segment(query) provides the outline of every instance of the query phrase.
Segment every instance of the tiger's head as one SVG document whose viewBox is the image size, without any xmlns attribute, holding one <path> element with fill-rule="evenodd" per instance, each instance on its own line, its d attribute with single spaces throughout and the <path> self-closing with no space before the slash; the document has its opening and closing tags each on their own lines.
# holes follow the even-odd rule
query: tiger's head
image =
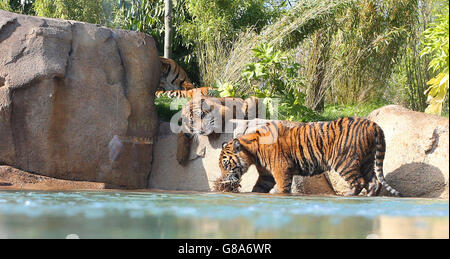
<svg viewBox="0 0 450 259">
<path fill-rule="evenodd" d="M 254 160 L 253 156 L 240 141 L 237 137 L 228 142 L 223 143 L 222 148 L 219 159 L 219 166 L 221 170 L 222 177 L 225 181 L 236 182 L 240 181 L 243 174 L 246 173 L 250 165 L 254 164 Z"/>
<path fill-rule="evenodd" d="M 213 133 L 216 127 L 215 123 L 218 119 L 221 120 L 221 116 L 220 111 L 221 104 L 214 98 L 193 98 L 182 108 L 181 116 L 185 129 L 190 133 L 197 136 L 199 135 L 203 135 L 207 136 Z"/>
</svg>

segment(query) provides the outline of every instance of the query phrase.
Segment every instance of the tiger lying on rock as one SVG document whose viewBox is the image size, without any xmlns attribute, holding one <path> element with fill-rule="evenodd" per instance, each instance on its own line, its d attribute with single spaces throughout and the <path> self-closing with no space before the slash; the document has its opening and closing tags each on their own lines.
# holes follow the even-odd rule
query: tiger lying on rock
<svg viewBox="0 0 450 259">
<path fill-rule="evenodd" d="M 210 96 L 214 94 L 214 89 L 211 87 L 198 87 L 200 88 L 195 88 L 188 90 L 176 90 L 160 91 L 156 91 L 155 94 L 156 97 L 160 97 L 165 96 L 171 98 L 178 98 L 176 99 L 185 98 L 192 98 L 196 95 L 206 96 Z"/>
<path fill-rule="evenodd" d="M 342 118 L 331 122 L 301 123 L 297 126 L 289 127 L 280 122 L 271 122 L 251 133 L 245 134 L 231 140 L 223 145 L 219 160 L 219 166 L 222 172 L 222 176 L 219 181 L 231 183 L 236 187 L 242 176 L 253 163 L 256 167 L 259 174 L 258 180 L 253 190 L 257 192 L 269 192 L 272 188 L 279 193 L 290 193 L 293 175 L 312 176 L 333 169 L 350 184 L 351 190 L 345 195 L 358 195 L 365 187 L 368 196 L 378 195 L 382 186 L 394 196 L 400 196 L 399 192 L 392 188 L 385 180 L 382 169 L 385 152 L 385 145 L 384 134 L 381 128 L 372 121 L 361 118 Z M 219 183 L 215 183 L 222 189 L 215 191 L 227 190 L 236 191 L 238 187 L 228 188 Z"/>
<path fill-rule="evenodd" d="M 245 99 L 228 97 L 224 98 L 218 98 L 201 96 L 195 97 L 185 104 L 182 110 L 181 115 L 182 126 L 183 130 L 178 133 L 177 146 L 177 161 L 182 165 L 186 164 L 189 157 L 189 153 L 192 140 L 200 136 L 215 136 L 216 133 L 233 132 L 233 124 L 231 120 L 238 118 L 247 120 L 256 118 L 259 114 L 258 105 L 258 99 L 253 97 Z"/>
<path fill-rule="evenodd" d="M 159 88 L 166 90 L 189 90 L 194 88 L 194 86 L 191 82 L 189 78 L 183 68 L 172 59 L 161 57 L 159 57 L 161 62 L 160 80 L 160 84 Z"/>
</svg>

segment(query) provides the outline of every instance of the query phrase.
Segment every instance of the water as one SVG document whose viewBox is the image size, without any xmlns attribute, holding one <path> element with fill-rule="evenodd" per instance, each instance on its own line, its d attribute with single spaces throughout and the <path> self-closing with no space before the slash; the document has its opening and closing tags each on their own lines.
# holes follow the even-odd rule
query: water
<svg viewBox="0 0 450 259">
<path fill-rule="evenodd" d="M 447 200 L 377 197 L 374 198 L 356 197 L 351 198 L 343 197 L 280 196 L 261 194 L 176 193 L 170 192 L 129 192 L 115 191 L 51 192 L 21 191 L 0 191 L 0 238 L 234 238 L 449 238 L 449 204 Z"/>
</svg>

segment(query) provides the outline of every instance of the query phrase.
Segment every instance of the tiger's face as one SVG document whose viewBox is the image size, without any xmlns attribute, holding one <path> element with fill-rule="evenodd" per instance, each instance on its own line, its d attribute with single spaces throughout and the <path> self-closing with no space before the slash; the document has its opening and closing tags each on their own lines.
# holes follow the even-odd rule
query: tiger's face
<svg viewBox="0 0 450 259">
<path fill-rule="evenodd" d="M 251 155 L 245 150 L 241 144 L 238 139 L 234 139 L 228 142 L 223 143 L 222 148 L 219 159 L 219 166 L 221 170 L 222 176 L 226 181 L 235 182 L 239 182 L 242 176 L 248 169 L 253 162 Z"/>
<path fill-rule="evenodd" d="M 187 128 L 191 134 L 196 135 L 203 135 L 207 136 L 213 133 L 215 129 L 216 118 L 222 118 L 217 113 L 218 110 L 216 104 L 212 103 L 207 99 L 203 99 L 197 100 L 195 98 L 191 100 L 183 107 L 182 112 L 183 123 L 186 123 Z"/>
</svg>

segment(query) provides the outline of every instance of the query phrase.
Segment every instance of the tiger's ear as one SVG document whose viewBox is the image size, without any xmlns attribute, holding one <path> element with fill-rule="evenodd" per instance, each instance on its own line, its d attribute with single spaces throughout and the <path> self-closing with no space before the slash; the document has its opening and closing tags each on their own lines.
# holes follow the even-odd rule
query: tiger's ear
<svg viewBox="0 0 450 259">
<path fill-rule="evenodd" d="M 222 148 L 226 148 L 224 147 L 229 143 L 227 142 L 223 142 L 222 144 Z"/>
<path fill-rule="evenodd" d="M 234 139 L 233 142 L 233 149 L 236 151 L 240 152 L 243 148 L 241 144 L 238 139 Z"/>
</svg>

